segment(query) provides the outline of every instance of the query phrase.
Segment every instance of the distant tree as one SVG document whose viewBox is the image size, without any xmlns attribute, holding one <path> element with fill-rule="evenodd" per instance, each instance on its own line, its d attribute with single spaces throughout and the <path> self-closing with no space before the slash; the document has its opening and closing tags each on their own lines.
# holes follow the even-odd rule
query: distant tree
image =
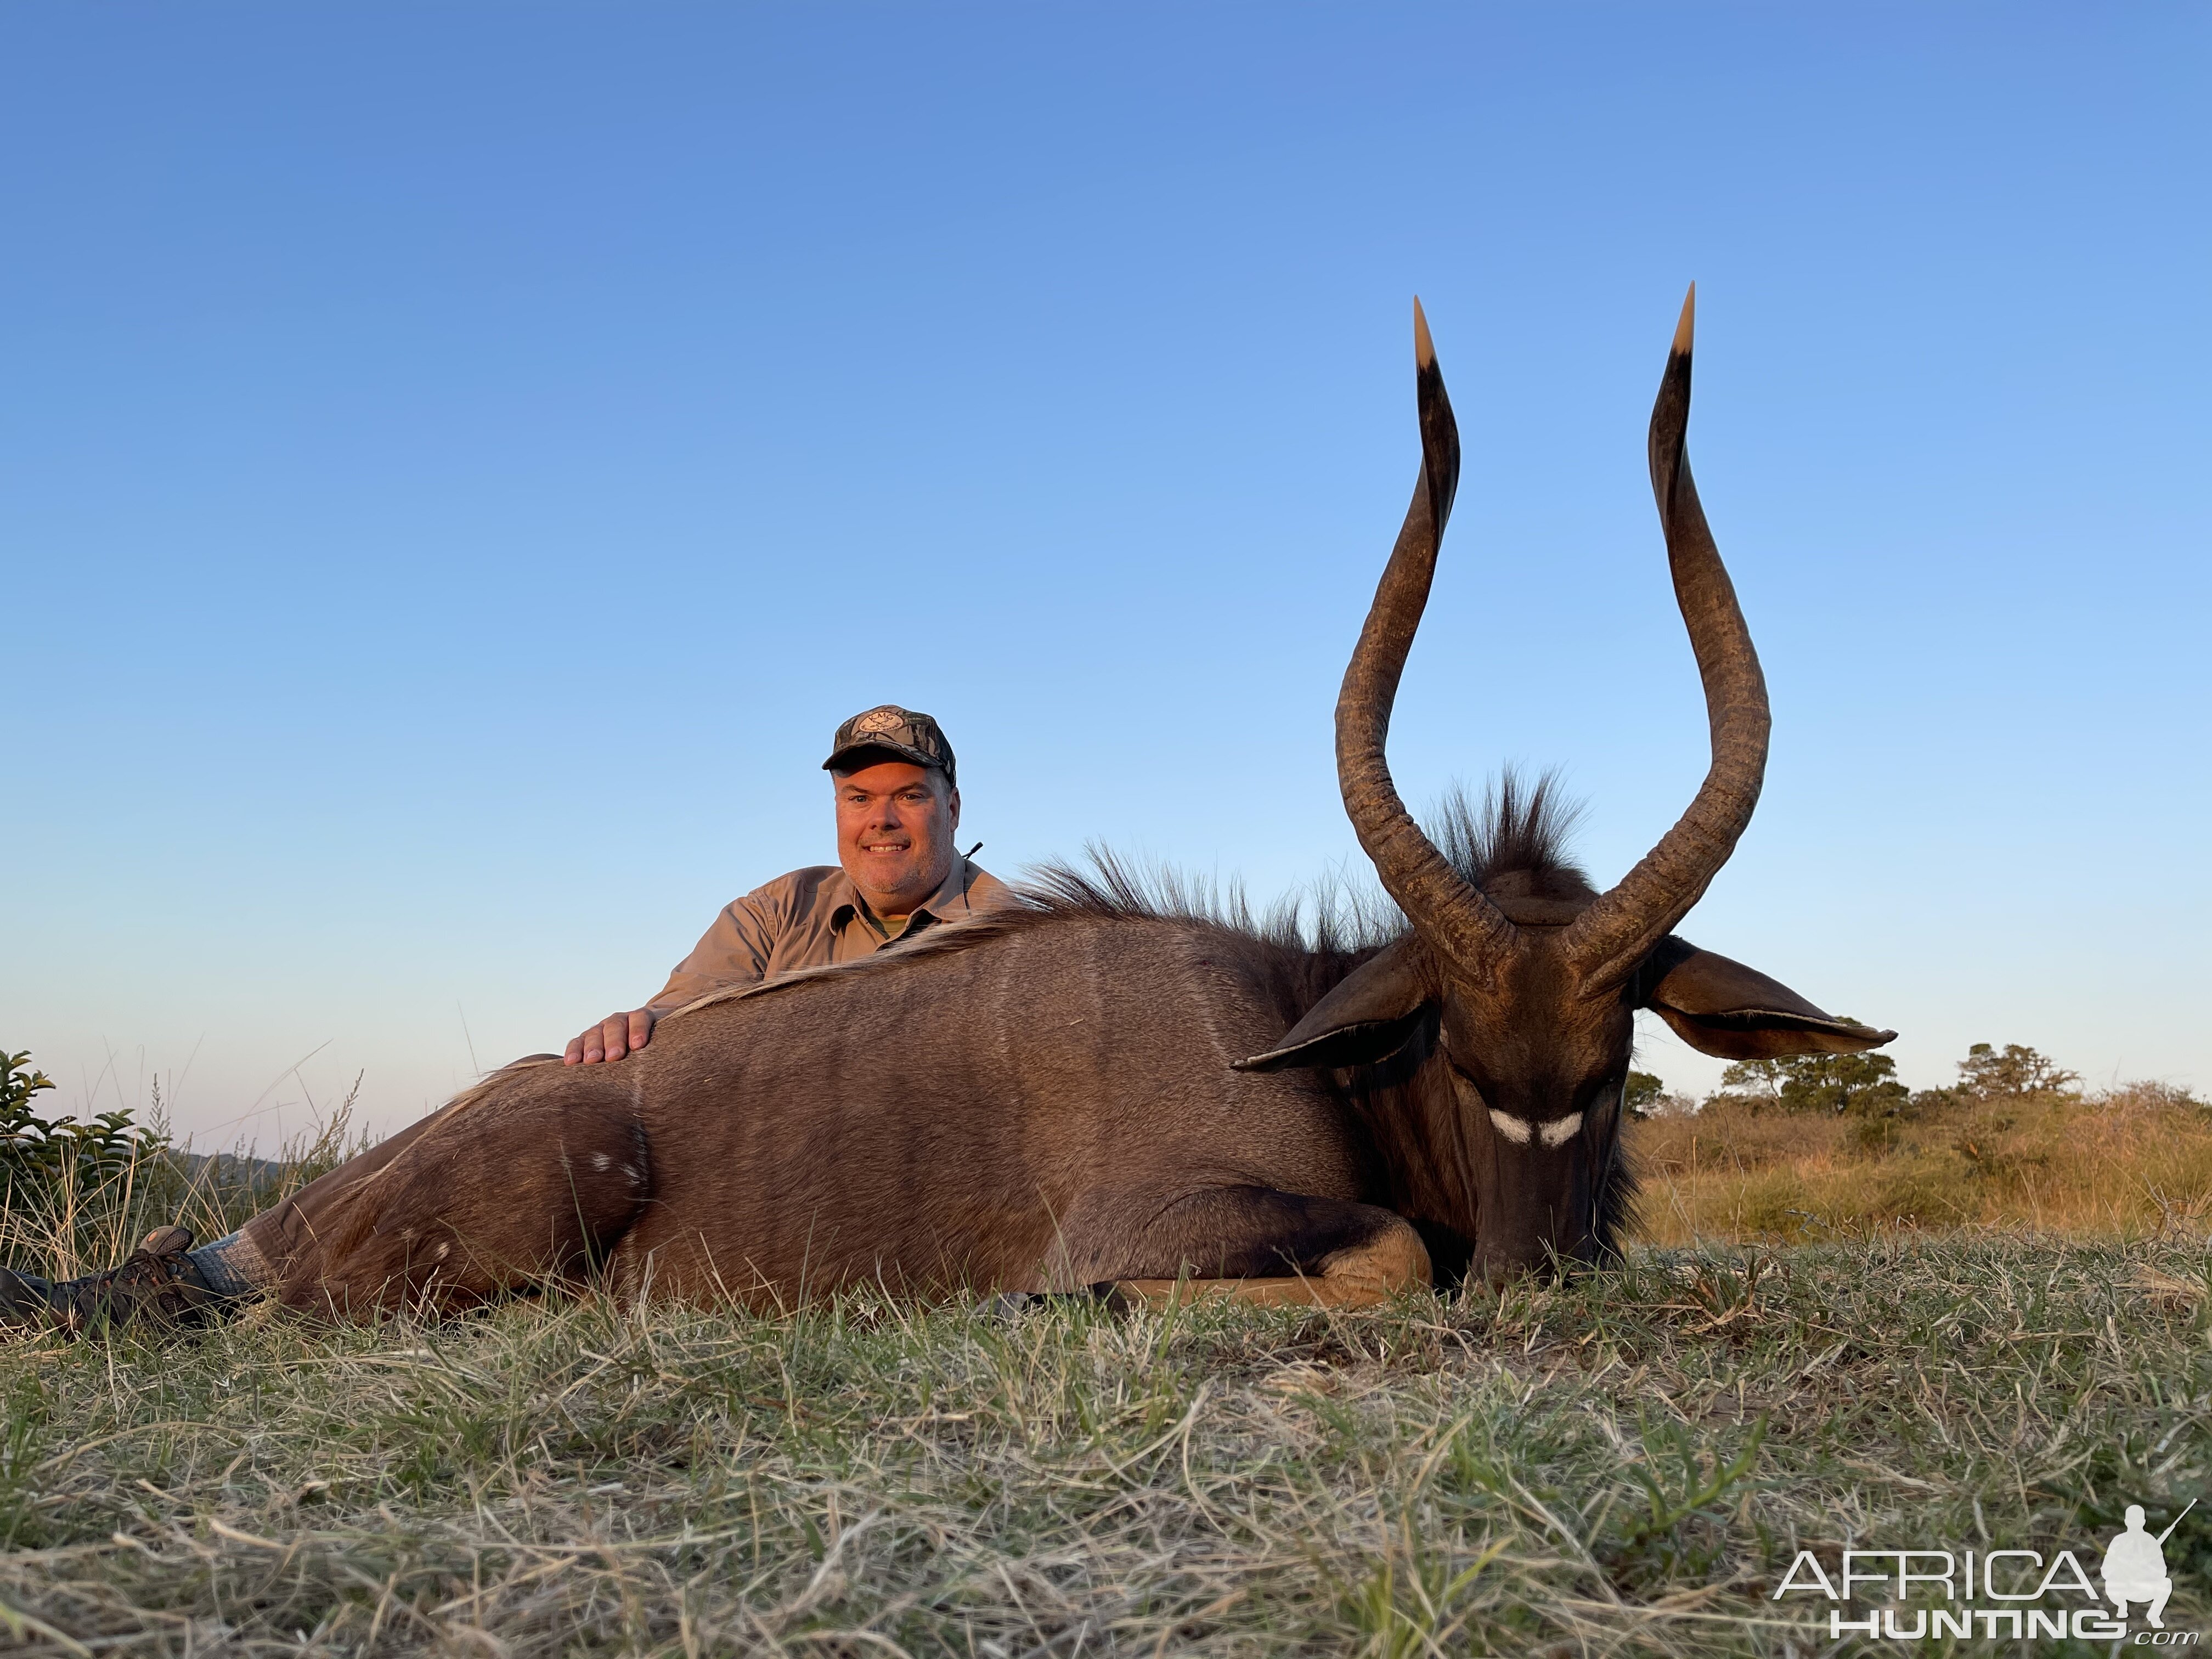
<svg viewBox="0 0 2212 1659">
<path fill-rule="evenodd" d="M 1723 1090 L 1713 1099 L 1745 1104 L 1753 1109 L 1780 1107 L 1783 1087 L 1789 1079 L 1784 1061 L 1771 1060 L 1750 1060 L 1730 1065 L 1723 1073 Z"/>
<path fill-rule="evenodd" d="M 1631 1116 L 1638 1119 L 1649 1118 L 1667 1098 L 1664 1081 L 1655 1074 L 1632 1069 L 1628 1075 L 1625 1094 L 1625 1104 Z"/>
<path fill-rule="evenodd" d="M 2030 1047 L 2008 1043 L 2000 1053 L 1986 1042 L 1972 1045 L 1966 1059 L 1958 1063 L 1960 1076 L 1957 1092 L 1978 1102 L 2033 1095 L 2072 1092 L 2080 1081 L 2079 1074 L 2063 1068 Z"/>
<path fill-rule="evenodd" d="M 1894 1079 L 1895 1061 L 1879 1054 L 1822 1054 L 1774 1060 L 1751 1060 L 1733 1064 L 1723 1073 L 1723 1098 L 1744 1102 L 1754 1110 L 1772 1109 L 1791 1114 L 1822 1112 L 1870 1118 L 1895 1117 L 1909 1110 L 1911 1092 Z"/>
</svg>

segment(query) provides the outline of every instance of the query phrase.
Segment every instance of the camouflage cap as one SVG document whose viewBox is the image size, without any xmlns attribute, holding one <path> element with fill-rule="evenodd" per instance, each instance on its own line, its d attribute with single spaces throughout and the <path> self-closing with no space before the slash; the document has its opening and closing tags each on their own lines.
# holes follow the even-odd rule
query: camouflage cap
<svg viewBox="0 0 2212 1659">
<path fill-rule="evenodd" d="M 823 763 L 823 770 L 848 769 L 866 751 L 880 751 L 944 771 L 949 785 L 957 782 L 954 751 L 938 724 L 932 716 L 893 705 L 881 705 L 851 717 L 836 728 L 830 756 Z"/>
</svg>

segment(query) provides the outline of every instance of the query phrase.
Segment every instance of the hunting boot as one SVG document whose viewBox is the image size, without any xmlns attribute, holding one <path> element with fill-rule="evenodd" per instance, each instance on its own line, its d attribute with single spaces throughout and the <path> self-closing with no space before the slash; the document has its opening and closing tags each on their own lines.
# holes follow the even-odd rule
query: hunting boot
<svg viewBox="0 0 2212 1659">
<path fill-rule="evenodd" d="M 106 1272 L 51 1285 L 0 1268 L 0 1322 L 59 1330 L 75 1337 L 138 1321 L 162 1329 L 199 1323 L 209 1311 L 235 1299 L 212 1288 L 189 1255 L 195 1238 L 190 1230 L 173 1225 L 155 1229 L 120 1265 Z"/>
</svg>

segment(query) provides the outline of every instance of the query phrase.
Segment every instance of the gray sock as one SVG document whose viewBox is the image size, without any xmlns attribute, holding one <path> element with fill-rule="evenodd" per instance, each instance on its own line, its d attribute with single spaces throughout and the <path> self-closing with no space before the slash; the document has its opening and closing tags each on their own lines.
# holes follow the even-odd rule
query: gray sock
<svg viewBox="0 0 2212 1659">
<path fill-rule="evenodd" d="M 245 1296 L 261 1289 L 269 1280 L 268 1267 L 262 1252 L 237 1231 L 186 1253 L 208 1287 L 223 1296 Z"/>
</svg>

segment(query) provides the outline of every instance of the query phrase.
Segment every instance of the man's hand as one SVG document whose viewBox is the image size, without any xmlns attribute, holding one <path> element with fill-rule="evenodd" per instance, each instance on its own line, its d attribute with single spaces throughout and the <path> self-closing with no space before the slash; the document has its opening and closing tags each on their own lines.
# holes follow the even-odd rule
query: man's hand
<svg viewBox="0 0 2212 1659">
<path fill-rule="evenodd" d="M 588 1029 L 570 1042 L 565 1052 L 564 1064 L 572 1065 L 617 1060 L 647 1045 L 657 1018 L 648 1007 L 625 1013 L 617 1012 Z"/>
</svg>

